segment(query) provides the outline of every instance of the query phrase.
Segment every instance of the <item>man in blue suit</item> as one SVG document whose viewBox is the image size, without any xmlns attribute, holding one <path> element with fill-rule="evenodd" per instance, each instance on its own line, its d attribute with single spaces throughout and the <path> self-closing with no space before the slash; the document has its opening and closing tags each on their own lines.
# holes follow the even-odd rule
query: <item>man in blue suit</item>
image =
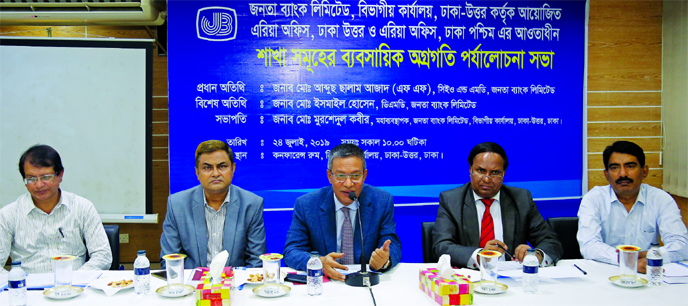
<svg viewBox="0 0 688 306">
<path fill-rule="evenodd" d="M 168 254 L 177 253 L 186 253 L 185 268 L 207 267 L 214 257 L 223 250 L 227 250 L 230 256 L 226 265 L 236 266 L 261 267 L 263 262 L 258 257 L 266 252 L 266 238 L 263 217 L 263 198 L 231 184 L 236 167 L 231 149 L 226 143 L 216 140 L 209 140 L 200 144 L 195 153 L 196 172 L 200 185 L 171 195 L 168 199 L 167 214 L 163 224 L 163 232 L 161 238 L 161 257 Z M 161 260 L 163 267 L 165 263 Z"/>
<path fill-rule="evenodd" d="M 284 250 L 284 261 L 288 266 L 298 270 L 306 270 L 310 251 L 318 251 L 325 275 L 335 280 L 344 280 L 344 276 L 334 268 L 348 270 L 344 265 L 360 263 L 361 253 L 361 223 L 365 240 L 364 253 L 371 270 L 384 271 L 396 265 L 402 258 L 400 241 L 395 231 L 393 196 L 386 191 L 364 184 L 367 174 L 364 152 L 358 146 L 351 144 L 342 144 L 337 146 L 329 153 L 327 176 L 331 185 L 299 197 L 295 203 L 292 222 L 287 234 Z M 349 192 L 354 192 L 358 198 L 360 205 L 349 198 Z M 358 220 L 358 208 L 362 220 Z"/>
</svg>

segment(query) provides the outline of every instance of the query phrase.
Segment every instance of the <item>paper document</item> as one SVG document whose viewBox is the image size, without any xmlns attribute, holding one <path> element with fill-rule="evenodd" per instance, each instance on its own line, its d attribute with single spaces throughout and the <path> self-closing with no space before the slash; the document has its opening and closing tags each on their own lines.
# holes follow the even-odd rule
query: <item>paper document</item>
<svg viewBox="0 0 688 306">
<path fill-rule="evenodd" d="M 26 279 L 26 284 L 27 288 L 32 289 L 37 289 L 53 287 L 54 285 L 54 273 L 29 273 Z M 96 279 L 101 275 L 102 275 L 102 271 L 72 271 L 72 285 L 81 287 L 86 286 L 92 281 Z"/>
<path fill-rule="evenodd" d="M 664 270 L 664 276 L 667 277 L 688 277 L 688 267 L 680 265 L 681 264 L 675 263 L 669 263 L 663 266 Z"/>
<path fill-rule="evenodd" d="M 343 275 L 346 275 L 357 272 L 361 270 L 361 265 L 359 264 L 354 264 L 352 265 L 345 265 L 348 269 L 349 270 L 344 270 L 335 268 L 335 270 Z M 366 271 L 371 271 L 369 265 L 366 265 Z"/>
<path fill-rule="evenodd" d="M 453 269 L 454 273 L 468 277 L 471 282 L 476 282 L 481 280 L 481 273 L 479 270 L 475 270 L 464 268 L 460 268 L 462 269 Z"/>
<path fill-rule="evenodd" d="M 520 262 L 516 261 L 506 260 L 508 261 L 499 261 L 498 266 L 498 271 L 501 271 L 522 270 L 522 265 Z"/>
<path fill-rule="evenodd" d="M 538 273 L 540 278 L 549 278 L 553 279 L 560 278 L 569 278 L 582 277 L 586 276 L 580 271 L 573 266 L 551 266 L 549 267 L 544 267 L 539 269 Z M 501 262 L 500 264 L 498 274 L 504 276 L 514 278 L 521 278 L 523 274 L 522 270 L 509 270 L 505 271 L 501 270 Z"/>
</svg>

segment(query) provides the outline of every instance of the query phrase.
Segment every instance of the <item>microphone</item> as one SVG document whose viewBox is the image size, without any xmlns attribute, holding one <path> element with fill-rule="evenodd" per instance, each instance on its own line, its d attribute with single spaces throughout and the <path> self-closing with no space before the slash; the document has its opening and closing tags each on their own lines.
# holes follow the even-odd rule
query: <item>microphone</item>
<svg viewBox="0 0 688 306">
<path fill-rule="evenodd" d="M 358 214 L 359 227 L 361 235 L 361 244 L 362 242 L 360 259 L 361 269 L 359 272 L 351 273 L 346 276 L 345 283 L 350 286 L 365 287 L 370 287 L 379 284 L 379 277 L 380 273 L 371 271 L 372 272 L 367 272 L 365 258 L 365 244 L 362 225 L 361 216 L 361 211 L 362 207 L 355 193 L 353 191 L 348 194 L 349 198 L 354 201 L 358 204 L 357 214 Z"/>
</svg>

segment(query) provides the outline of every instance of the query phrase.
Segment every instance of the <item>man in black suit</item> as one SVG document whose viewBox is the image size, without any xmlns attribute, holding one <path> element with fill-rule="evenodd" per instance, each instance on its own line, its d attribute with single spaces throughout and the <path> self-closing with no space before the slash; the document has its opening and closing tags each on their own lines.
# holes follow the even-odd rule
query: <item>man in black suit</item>
<svg viewBox="0 0 688 306">
<path fill-rule="evenodd" d="M 460 187 L 442 192 L 440 196 L 438 213 L 433 231 L 433 253 L 436 258 L 443 254 L 450 254 L 452 266 L 477 268 L 479 264 L 477 253 L 483 249 L 499 251 L 503 254 L 505 249 L 514 256 L 511 260 L 522 261 L 530 247 L 525 243 L 528 242 L 535 247 L 541 265 L 549 265 L 559 260 L 563 252 L 562 245 L 540 214 L 528 190 L 501 185 L 508 165 L 508 160 L 504 149 L 496 143 L 486 142 L 476 145 L 471 151 L 468 158 L 471 181 Z"/>
</svg>

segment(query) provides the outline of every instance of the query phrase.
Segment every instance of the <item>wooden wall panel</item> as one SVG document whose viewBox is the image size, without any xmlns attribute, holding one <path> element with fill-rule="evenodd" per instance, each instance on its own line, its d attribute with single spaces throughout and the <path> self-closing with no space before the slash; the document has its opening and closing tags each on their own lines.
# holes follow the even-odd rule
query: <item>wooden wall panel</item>
<svg viewBox="0 0 688 306">
<path fill-rule="evenodd" d="M 588 106 L 661 106 L 661 92 L 590 92 L 587 94 Z"/>
<path fill-rule="evenodd" d="M 662 1 L 613 1 L 591 0 L 589 14 L 588 51 L 588 91 L 622 91 L 661 90 L 662 12 Z"/>
<path fill-rule="evenodd" d="M 603 152 L 606 147 L 610 145 L 614 142 L 620 140 L 624 140 L 631 141 L 637 144 L 643 148 L 647 152 L 656 152 L 660 151 L 661 143 L 661 138 L 631 138 L 618 137 L 614 138 L 588 138 L 588 152 Z"/>
<path fill-rule="evenodd" d="M 620 108 L 616 107 L 602 107 L 598 108 L 588 108 L 588 121 L 661 121 L 662 112 L 661 111 L 661 107 L 654 107 L 632 108 L 624 107 Z"/>
<path fill-rule="evenodd" d="M 673 196 L 676 201 L 681 212 L 683 222 L 688 225 L 688 198 L 687 198 L 674 195 Z"/>
<path fill-rule="evenodd" d="M 661 136 L 661 124 L 658 122 L 646 122 L 630 123 L 626 122 L 614 123 L 610 123 L 606 122 L 602 123 L 588 122 L 588 137 L 606 137 L 651 136 Z"/>
<path fill-rule="evenodd" d="M 588 106 L 661 106 L 661 69 L 662 1 L 620 1 L 590 0 L 588 56 Z M 159 214 L 159 224 L 120 224 L 122 233 L 130 234 L 130 243 L 121 245 L 122 262 L 133 262 L 137 249 L 146 249 L 152 262 L 158 262 L 159 238 L 162 232 L 161 225 L 166 213 L 166 201 L 169 194 L 168 141 L 168 96 L 167 57 L 154 56 L 153 69 L 153 84 L 154 134 L 152 138 L 153 156 L 153 212 Z M 588 138 L 588 152 L 599 153 L 616 140 L 624 139 L 636 142 L 648 152 L 660 151 L 660 139 L 649 136 L 661 136 L 660 123 L 643 121 L 660 121 L 658 110 L 651 108 L 590 108 L 588 112 L 588 136 L 594 138 Z M 128 27 L 90 26 L 86 27 L 52 27 L 54 37 L 83 37 L 85 33 L 121 38 L 150 38 L 144 27 Z M 46 36 L 45 27 L 16 27 L 0 26 L 0 33 L 20 31 L 24 32 L 8 35 L 23 36 Z M 588 175 L 589 187 L 607 184 L 601 170 L 591 170 Z M 645 182 L 657 187 L 662 187 L 662 169 L 653 169 Z M 588 162 L 592 169 L 602 168 L 601 154 L 589 154 Z M 687 222 L 688 204 L 686 198 L 676 198 L 682 211 L 684 222 Z M 658 154 L 648 153 L 648 163 L 654 168 L 658 167 Z M 603 123 L 599 121 L 638 121 L 630 123 Z"/>
</svg>

